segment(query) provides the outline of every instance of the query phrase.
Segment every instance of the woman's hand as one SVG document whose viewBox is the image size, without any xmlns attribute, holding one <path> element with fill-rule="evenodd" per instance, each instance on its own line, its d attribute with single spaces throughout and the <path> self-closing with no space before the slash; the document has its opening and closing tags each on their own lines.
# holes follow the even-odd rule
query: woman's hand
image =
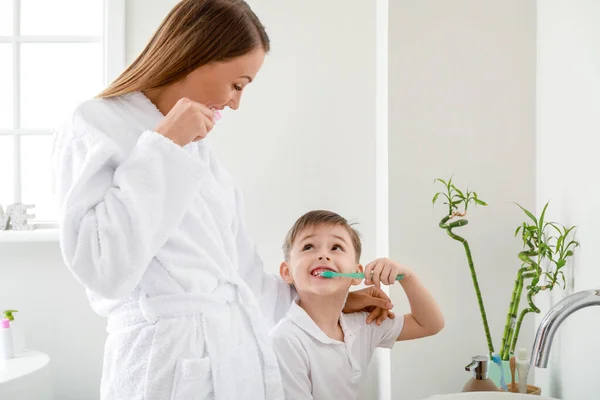
<svg viewBox="0 0 600 400">
<path fill-rule="evenodd" d="M 374 321 L 379 325 L 388 318 L 392 319 L 395 318 L 395 314 L 389 310 L 394 307 L 389 297 L 381 290 L 373 286 L 367 288 L 349 292 L 346 303 L 343 310 L 344 313 L 350 313 L 362 311 L 371 312 L 367 318 L 367 323 L 370 323 Z"/>
<path fill-rule="evenodd" d="M 214 111 L 199 103 L 193 101 L 186 98 L 181 98 L 157 126 L 156 131 L 162 135 L 170 139 L 175 143 L 181 146 L 185 146 L 191 142 L 200 140 L 206 137 L 212 129 L 214 125 Z"/>
<path fill-rule="evenodd" d="M 406 267 L 401 265 L 394 261 L 387 258 L 381 258 L 373 261 L 365 267 L 365 285 L 374 285 L 379 288 L 381 284 L 390 285 L 395 284 L 397 275 L 404 274 L 404 279 L 399 282 L 404 282 L 408 280 L 412 274 L 412 271 Z"/>
</svg>

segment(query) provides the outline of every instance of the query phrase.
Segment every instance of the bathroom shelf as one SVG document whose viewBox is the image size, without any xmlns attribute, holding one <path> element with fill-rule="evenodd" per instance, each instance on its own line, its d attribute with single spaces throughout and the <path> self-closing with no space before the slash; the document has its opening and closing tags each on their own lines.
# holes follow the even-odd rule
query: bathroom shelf
<svg viewBox="0 0 600 400">
<path fill-rule="evenodd" d="M 0 360 L 3 365 L 0 365 L 0 399 L 41 400 L 49 400 L 54 398 L 53 387 L 53 375 L 49 367 L 50 359 L 48 355 L 40 352 L 28 350 L 8 360 Z"/>
<path fill-rule="evenodd" d="M 48 242 L 58 242 L 59 238 L 59 229 L 55 228 L 44 228 L 42 229 L 36 229 L 28 231 L 13 231 L 9 230 L 5 231 L 0 231 L 0 244 L 5 243 L 25 243 Z"/>
</svg>

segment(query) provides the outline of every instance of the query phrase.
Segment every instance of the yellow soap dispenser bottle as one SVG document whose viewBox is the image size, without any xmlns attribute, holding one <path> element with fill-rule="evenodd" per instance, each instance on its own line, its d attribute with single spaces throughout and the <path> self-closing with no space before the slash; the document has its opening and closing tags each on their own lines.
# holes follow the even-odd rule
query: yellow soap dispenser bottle
<svg viewBox="0 0 600 400">
<path fill-rule="evenodd" d="M 467 371 L 471 371 L 473 376 L 467 381 L 462 390 L 462 392 L 491 391 L 498 391 L 497 387 L 489 377 L 488 379 L 489 357 L 482 355 L 472 357 L 472 362 L 464 368 Z"/>
</svg>

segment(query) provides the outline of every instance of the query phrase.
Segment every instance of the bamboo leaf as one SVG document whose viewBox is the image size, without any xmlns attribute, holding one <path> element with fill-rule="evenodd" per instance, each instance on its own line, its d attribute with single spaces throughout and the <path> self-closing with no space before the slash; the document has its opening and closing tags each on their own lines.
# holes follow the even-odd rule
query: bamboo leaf
<svg viewBox="0 0 600 400">
<path fill-rule="evenodd" d="M 465 198 L 465 197 L 462 191 L 459 190 L 456 186 L 452 185 L 453 189 L 463 198 Z"/>
<path fill-rule="evenodd" d="M 439 192 L 435 194 L 432 200 L 432 204 L 435 204 L 440 194 Z"/>
<path fill-rule="evenodd" d="M 549 204 L 549 202 L 547 202 L 544 207 L 543 209 L 540 217 L 539 224 L 540 230 L 544 226 L 543 222 L 545 217 L 545 214 Z"/>
<path fill-rule="evenodd" d="M 489 205 L 487 203 L 483 201 L 476 198 L 474 198 L 475 203 L 479 205 L 485 206 Z"/>
<path fill-rule="evenodd" d="M 551 282 L 553 279 L 553 277 L 547 272 L 545 272 L 541 275 L 547 277 Z"/>
<path fill-rule="evenodd" d="M 538 222 L 535 216 L 530 212 L 519 204 L 518 203 L 514 203 L 519 207 L 520 207 L 531 220 L 533 220 L 536 225 L 538 224 Z"/>
<path fill-rule="evenodd" d="M 571 226 L 573 227 L 569 227 L 568 229 L 563 227 L 565 230 L 563 235 L 566 237 L 570 234 L 571 231 L 577 227 L 575 226 Z"/>
<path fill-rule="evenodd" d="M 579 243 L 573 240 L 568 243 L 566 247 L 567 249 L 571 247 L 571 245 L 575 245 L 575 247 L 579 246 Z"/>
<path fill-rule="evenodd" d="M 562 235 L 563 233 L 558 225 L 552 222 L 548 223 L 548 225 L 549 225 L 555 229 L 558 233 Z"/>
<path fill-rule="evenodd" d="M 564 241 L 564 236 L 560 236 L 557 240 L 556 245 L 556 249 L 560 249 Z"/>
</svg>

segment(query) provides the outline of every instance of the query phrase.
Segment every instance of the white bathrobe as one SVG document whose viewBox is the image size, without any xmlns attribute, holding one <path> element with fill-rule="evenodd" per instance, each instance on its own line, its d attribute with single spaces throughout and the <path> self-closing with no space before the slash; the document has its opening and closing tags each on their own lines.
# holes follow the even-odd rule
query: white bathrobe
<svg viewBox="0 0 600 400">
<path fill-rule="evenodd" d="M 153 131 L 163 116 L 147 97 L 139 92 L 112 99 L 91 100 L 81 104 L 56 135 L 53 160 L 55 187 L 59 210 L 61 250 L 67 266 L 85 288 L 93 309 L 108 320 L 101 391 L 101 400 L 238 400 L 283 399 L 280 375 L 267 330 L 284 316 L 292 300 L 292 289 L 277 276 L 263 273 L 262 263 L 245 228 L 242 198 L 231 177 L 218 162 L 205 140 L 182 147 Z"/>
</svg>

